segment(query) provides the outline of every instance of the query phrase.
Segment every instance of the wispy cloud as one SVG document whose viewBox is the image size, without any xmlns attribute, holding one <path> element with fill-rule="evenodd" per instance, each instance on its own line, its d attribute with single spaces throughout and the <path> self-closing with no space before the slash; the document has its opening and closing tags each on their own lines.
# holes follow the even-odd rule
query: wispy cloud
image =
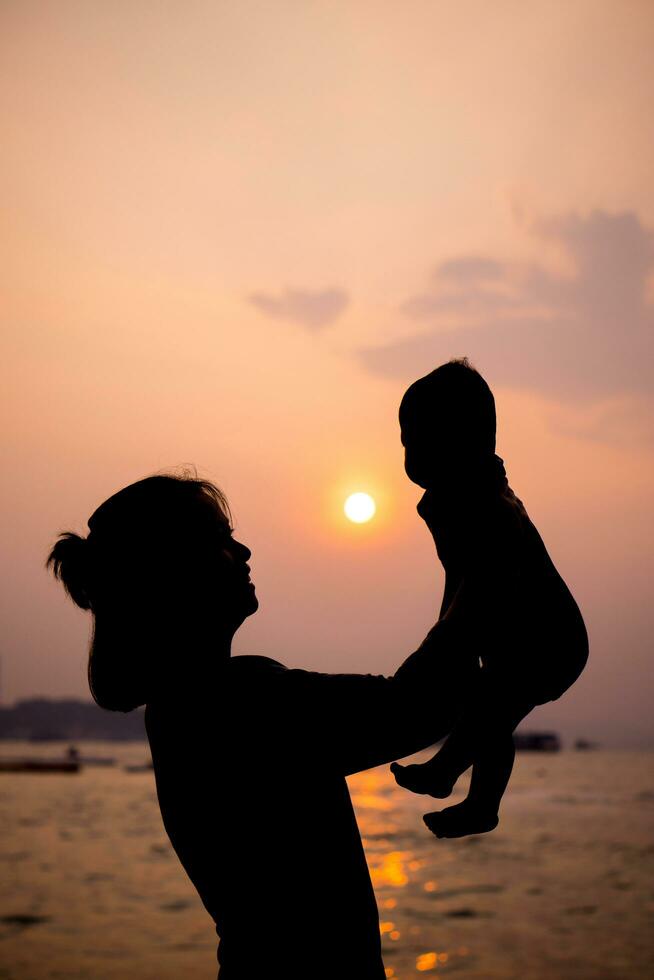
<svg viewBox="0 0 654 980">
<path fill-rule="evenodd" d="M 476 282 L 499 279 L 503 276 L 504 268 L 502 264 L 487 257 L 475 255 L 471 255 L 448 260 L 440 264 L 436 272 L 436 278 L 453 280 L 461 282 Z"/>
<path fill-rule="evenodd" d="M 349 303 L 349 296 L 344 290 L 332 287 L 321 290 L 312 290 L 288 288 L 276 295 L 262 292 L 251 293 L 248 300 L 263 313 L 271 318 L 295 322 L 310 330 L 319 330 L 334 322 L 344 311 Z"/>
<path fill-rule="evenodd" d="M 654 235 L 632 211 L 619 214 L 596 211 L 585 217 L 572 213 L 542 222 L 531 230 L 534 234 L 558 244 L 572 261 L 573 275 L 554 275 L 541 265 L 502 264 L 491 256 L 466 255 L 441 263 L 426 291 L 405 301 L 401 311 L 410 321 L 430 324 L 430 330 L 392 344 L 359 352 L 363 364 L 374 373 L 411 380 L 449 357 L 466 354 L 493 383 L 533 389 L 562 402 L 590 405 L 612 399 L 647 398 L 651 395 L 654 360 L 654 312 L 646 297 L 647 279 L 654 270 Z"/>
</svg>

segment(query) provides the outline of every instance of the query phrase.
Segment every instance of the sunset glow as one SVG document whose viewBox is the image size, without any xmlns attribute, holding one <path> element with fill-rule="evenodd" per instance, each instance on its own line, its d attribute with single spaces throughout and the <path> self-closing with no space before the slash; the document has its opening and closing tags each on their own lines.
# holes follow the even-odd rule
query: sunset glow
<svg viewBox="0 0 654 980">
<path fill-rule="evenodd" d="M 357 524 L 366 523 L 372 519 L 376 511 L 376 505 L 374 500 L 368 493 L 358 492 L 349 496 L 346 500 L 344 506 L 344 510 L 345 514 L 350 521 Z"/>
<path fill-rule="evenodd" d="M 0 908 L 0 979 L 194 980 L 276 974 L 305 979 L 494 980 L 654 979 L 652 806 L 654 799 L 654 190 L 654 0 L 310 0 L 177 0 L 1 0 L 0 5 L 0 403 L 0 865 L 10 886 Z"/>
<path fill-rule="evenodd" d="M 116 4 L 6 0 L 0 7 L 3 155 L 0 199 L 8 231 L 1 240 L 0 384 L 3 395 L 3 576 L 2 699 L 89 696 L 84 665 L 90 623 L 42 569 L 58 530 L 87 531 L 86 519 L 110 493 L 149 474 L 189 465 L 222 487 L 234 511 L 237 537 L 249 546 L 261 608 L 236 634 L 234 653 L 254 653 L 316 670 L 391 673 L 422 640 L 440 607 L 443 574 L 430 534 L 415 511 L 422 492 L 404 473 L 397 409 L 407 385 L 450 357 L 466 355 L 488 380 L 497 402 L 498 446 L 510 480 L 585 615 L 593 647 L 588 669 L 566 697 L 539 708 L 533 725 L 610 744 L 637 746 L 654 740 L 651 706 L 652 565 L 654 258 L 652 4 L 581 0 L 560 4 L 356 3 Z M 346 500 L 364 492 L 377 509 L 343 511 Z"/>
</svg>

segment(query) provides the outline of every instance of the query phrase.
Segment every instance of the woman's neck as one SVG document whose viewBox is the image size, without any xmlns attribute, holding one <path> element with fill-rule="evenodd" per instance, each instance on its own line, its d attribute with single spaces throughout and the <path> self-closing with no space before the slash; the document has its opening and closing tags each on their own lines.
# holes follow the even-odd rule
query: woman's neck
<svg viewBox="0 0 654 980">
<path fill-rule="evenodd" d="M 169 635 L 157 653 L 156 675 L 151 686 L 152 698 L 159 702 L 177 702 L 191 698 L 210 687 L 216 674 L 231 658 L 231 648 L 234 632 L 226 631 L 210 634 L 200 633 L 191 627 L 180 631 L 175 636 Z"/>
</svg>

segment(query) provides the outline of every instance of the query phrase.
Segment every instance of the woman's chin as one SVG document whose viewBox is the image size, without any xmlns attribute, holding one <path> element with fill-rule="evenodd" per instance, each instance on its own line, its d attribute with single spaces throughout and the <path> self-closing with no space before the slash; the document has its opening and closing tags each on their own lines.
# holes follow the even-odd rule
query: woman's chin
<svg viewBox="0 0 654 980">
<path fill-rule="evenodd" d="M 259 601 L 256 595 L 254 585 L 250 584 L 245 603 L 246 613 L 247 616 L 251 615 L 257 611 L 259 607 Z"/>
</svg>

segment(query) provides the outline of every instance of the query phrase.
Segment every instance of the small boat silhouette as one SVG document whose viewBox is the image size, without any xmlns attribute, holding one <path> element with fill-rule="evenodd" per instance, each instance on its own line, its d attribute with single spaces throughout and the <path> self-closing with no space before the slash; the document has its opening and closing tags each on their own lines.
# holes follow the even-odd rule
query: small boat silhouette
<svg viewBox="0 0 654 980">
<path fill-rule="evenodd" d="M 130 773 L 137 773 L 148 772 L 153 770 L 153 764 L 151 760 L 143 763 L 137 764 L 129 764 L 123 766 L 124 771 Z"/>
<path fill-rule="evenodd" d="M 574 744 L 574 749 L 581 751 L 593 750 L 598 748 L 598 743 L 588 740 L 584 738 L 577 738 Z"/>
<path fill-rule="evenodd" d="M 513 737 L 516 750 L 521 751 L 558 752 L 561 748 L 561 742 L 559 736 L 553 732 L 531 731 L 525 731 L 523 732 L 515 732 Z"/>
<path fill-rule="evenodd" d="M 115 757 L 84 755 L 80 753 L 76 746 L 72 745 L 68 748 L 66 755 L 68 760 L 77 762 L 85 766 L 111 766 L 115 765 L 116 761 Z"/>
<path fill-rule="evenodd" d="M 0 760 L 0 772 L 23 773 L 78 773 L 81 767 L 79 761 L 66 759 L 17 758 Z"/>
</svg>

